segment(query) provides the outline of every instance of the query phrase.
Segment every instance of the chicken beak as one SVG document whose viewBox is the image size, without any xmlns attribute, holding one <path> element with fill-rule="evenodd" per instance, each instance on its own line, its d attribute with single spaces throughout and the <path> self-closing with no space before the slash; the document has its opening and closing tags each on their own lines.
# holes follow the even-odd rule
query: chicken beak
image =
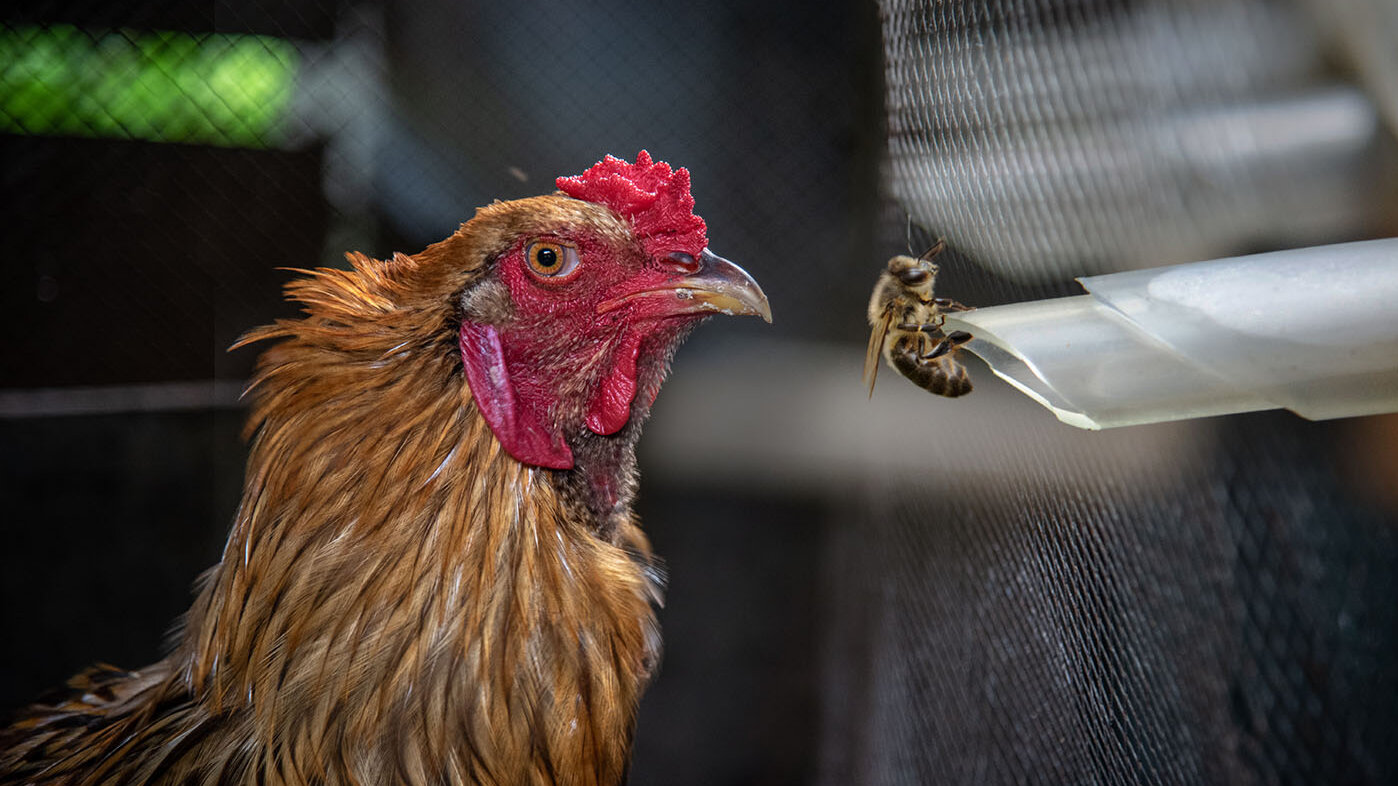
<svg viewBox="0 0 1398 786">
<path fill-rule="evenodd" d="M 697 268 L 693 272 L 667 281 L 662 285 L 608 300 L 598 306 L 598 314 L 620 308 L 624 303 L 644 300 L 662 316 L 676 316 L 686 314 L 760 315 L 768 324 L 772 321 L 769 301 L 756 281 L 738 265 L 713 253 L 705 247 L 697 260 L 690 259 Z"/>
<path fill-rule="evenodd" d="M 733 315 L 753 315 L 762 317 L 768 324 L 772 321 L 769 301 L 756 281 L 741 267 L 705 248 L 700 254 L 698 272 L 672 282 L 674 295 L 680 307 L 676 313 L 712 312 Z"/>
</svg>

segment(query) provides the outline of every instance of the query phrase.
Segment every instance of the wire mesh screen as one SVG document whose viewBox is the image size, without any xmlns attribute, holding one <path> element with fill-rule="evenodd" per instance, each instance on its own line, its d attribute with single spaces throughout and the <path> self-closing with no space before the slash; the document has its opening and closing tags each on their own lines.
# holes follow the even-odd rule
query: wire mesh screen
<svg viewBox="0 0 1398 786">
<path fill-rule="evenodd" d="M 269 35 L 143 28 L 74 22 L 40 15 L 40 19 L 7 21 L 0 29 L 0 172 L 6 243 L 15 253 L 16 286 L 6 287 L 4 325 L 29 340 L 5 348 L 8 386 L 35 386 L 242 378 L 249 360 L 223 352 L 246 327 L 277 314 L 278 266 L 313 264 L 320 260 L 328 215 L 321 185 L 323 142 L 304 133 L 296 138 L 288 121 L 300 53 L 290 40 Z M 158 16 L 123 20 L 158 24 L 196 21 Z"/>
<path fill-rule="evenodd" d="M 893 193 L 923 225 L 934 226 L 1001 275 L 1028 281 L 1107 271 L 1127 266 L 1189 261 L 1240 247 L 1297 243 L 1355 233 L 1380 214 L 1382 181 L 1372 165 L 1381 135 L 1375 104 L 1353 85 L 1326 77 L 1321 31 L 1299 4 L 1256 0 L 1217 2 L 885 3 L 890 151 Z"/>
<path fill-rule="evenodd" d="M 894 485 L 880 488 L 860 528 L 843 561 L 847 599 L 865 609 L 837 623 L 835 638 L 848 643 L 836 672 L 837 704 L 848 710 L 827 729 L 827 782 L 908 783 L 1390 783 L 1395 767 L 1392 649 L 1398 642 L 1398 618 L 1390 602 L 1397 545 L 1392 514 L 1356 502 L 1334 472 L 1335 433 L 1329 428 L 1265 414 L 1240 418 L 1172 458 L 1188 465 L 1166 479 L 1125 472 L 1107 457 L 1047 477 L 1031 464 L 1061 462 L 1048 441 L 1029 446 L 1018 475 L 995 484 L 938 488 L 912 497 Z"/>
<path fill-rule="evenodd" d="M 826 783 L 1389 783 L 1398 777 L 1398 704 L 1392 700 L 1398 510 L 1362 482 L 1372 464 L 1391 482 L 1395 445 L 1376 434 L 1387 421 L 1316 425 L 1279 413 L 1132 429 L 1082 440 L 1051 420 L 984 420 L 923 431 L 946 454 L 934 467 L 907 467 L 867 484 L 865 504 L 831 550 L 837 582 L 822 770 Z M 1071 276 L 1379 233 L 1393 214 L 1392 128 L 1384 128 L 1374 96 L 1333 70 L 1337 45 L 1302 5 L 1277 2 L 889 2 L 881 4 L 886 49 L 890 190 L 908 215 L 970 257 L 953 261 L 945 293 L 978 305 L 1038 293 L 1077 293 Z"/>
</svg>

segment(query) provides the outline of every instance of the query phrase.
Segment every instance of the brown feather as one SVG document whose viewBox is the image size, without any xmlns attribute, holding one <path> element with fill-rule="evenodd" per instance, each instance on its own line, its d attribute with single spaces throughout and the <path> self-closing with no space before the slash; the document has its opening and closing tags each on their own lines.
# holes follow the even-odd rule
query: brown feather
<svg viewBox="0 0 1398 786">
<path fill-rule="evenodd" d="M 351 270 L 315 270 L 289 285 L 288 295 L 303 304 L 306 316 L 250 331 L 238 344 L 278 340 L 264 352 L 249 390 L 251 447 L 242 499 L 220 564 L 207 573 L 168 658 L 138 673 L 100 667 L 73 678 L 71 693 L 34 706 L 0 736 L 0 783 L 362 783 L 619 783 L 627 765 L 637 702 L 658 654 L 654 604 L 660 597 L 647 539 L 629 512 L 634 434 L 624 435 L 625 513 L 598 522 L 574 501 L 562 473 L 522 465 L 503 452 L 474 406 L 455 343 L 456 298 L 483 275 L 484 266 L 524 224 L 585 219 L 614 232 L 615 217 L 603 208 L 579 218 L 577 201 L 556 199 L 564 216 L 547 214 L 547 201 L 525 216 L 490 207 L 480 213 L 499 217 L 414 256 L 382 261 L 351 254 Z"/>
</svg>

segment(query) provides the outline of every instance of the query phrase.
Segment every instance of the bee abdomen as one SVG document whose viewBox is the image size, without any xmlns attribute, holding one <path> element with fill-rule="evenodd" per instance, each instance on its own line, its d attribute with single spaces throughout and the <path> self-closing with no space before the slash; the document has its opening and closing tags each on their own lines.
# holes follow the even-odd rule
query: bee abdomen
<svg viewBox="0 0 1398 786">
<path fill-rule="evenodd" d="M 947 397 L 958 397 L 969 393 L 972 389 L 972 384 L 964 366 L 954 362 L 947 362 L 948 369 L 942 369 L 942 364 L 938 364 L 938 368 L 944 372 L 934 376 L 933 384 L 926 387 L 930 392 Z"/>
<path fill-rule="evenodd" d="M 897 371 L 918 386 L 934 394 L 949 397 L 958 397 L 971 391 L 972 384 L 964 366 L 949 357 L 945 356 L 929 360 L 919 356 L 919 341 L 906 338 L 897 341 L 889 354 L 890 360 Z"/>
</svg>

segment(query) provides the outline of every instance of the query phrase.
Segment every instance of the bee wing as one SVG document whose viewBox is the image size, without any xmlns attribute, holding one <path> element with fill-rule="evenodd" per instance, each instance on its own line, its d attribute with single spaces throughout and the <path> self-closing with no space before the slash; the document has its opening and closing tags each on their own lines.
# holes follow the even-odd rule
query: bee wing
<svg viewBox="0 0 1398 786">
<path fill-rule="evenodd" d="M 871 398 L 880 364 L 880 356 L 889 331 L 892 327 L 894 316 L 894 310 L 887 307 L 872 329 L 866 353 L 863 371 L 863 378 L 867 384 Z"/>
</svg>

